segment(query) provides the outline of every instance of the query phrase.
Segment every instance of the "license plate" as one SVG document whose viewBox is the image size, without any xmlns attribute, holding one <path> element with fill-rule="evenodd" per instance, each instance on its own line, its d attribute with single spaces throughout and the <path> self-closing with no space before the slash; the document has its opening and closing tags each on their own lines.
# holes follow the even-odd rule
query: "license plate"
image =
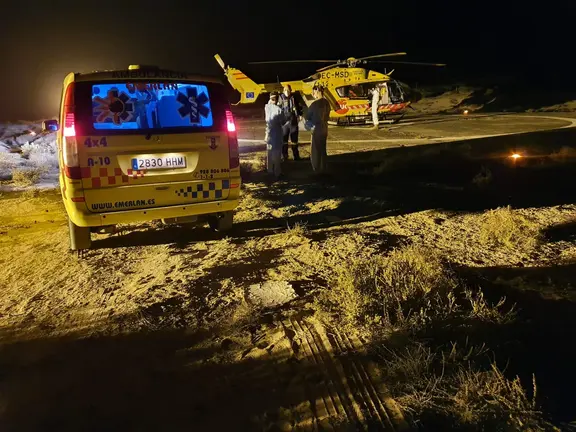
<svg viewBox="0 0 576 432">
<path fill-rule="evenodd" d="M 136 158 L 132 158 L 131 163 L 133 170 L 144 170 L 163 169 L 186 168 L 186 159 L 184 156 L 176 155 L 148 155 L 144 156 L 140 156 Z"/>
</svg>

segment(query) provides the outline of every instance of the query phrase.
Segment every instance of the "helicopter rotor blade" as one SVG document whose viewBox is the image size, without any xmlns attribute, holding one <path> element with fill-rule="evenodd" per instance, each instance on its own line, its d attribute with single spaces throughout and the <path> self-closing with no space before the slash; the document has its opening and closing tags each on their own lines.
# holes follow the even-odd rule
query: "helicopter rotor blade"
<svg viewBox="0 0 576 432">
<path fill-rule="evenodd" d="M 310 60 L 292 60 L 268 61 L 252 62 L 247 63 L 249 64 L 267 64 L 288 63 L 335 63 L 339 61 L 337 60 L 319 60 L 314 59 Z"/>
<path fill-rule="evenodd" d="M 336 67 L 348 64 L 345 62 L 339 62 L 328 66 L 326 66 L 316 70 L 316 72 L 320 72 Z"/>
<path fill-rule="evenodd" d="M 405 52 L 398 52 L 396 53 L 392 53 L 376 55 L 364 57 L 356 59 L 358 61 L 366 60 L 370 59 L 386 57 L 401 56 L 407 55 L 407 53 Z"/>
<path fill-rule="evenodd" d="M 435 63 L 417 62 L 413 62 L 393 61 L 381 61 L 375 60 L 377 61 L 371 61 L 371 63 L 376 63 L 397 64 L 418 65 L 426 66 L 430 66 L 443 67 L 447 65 L 445 64 Z"/>
</svg>

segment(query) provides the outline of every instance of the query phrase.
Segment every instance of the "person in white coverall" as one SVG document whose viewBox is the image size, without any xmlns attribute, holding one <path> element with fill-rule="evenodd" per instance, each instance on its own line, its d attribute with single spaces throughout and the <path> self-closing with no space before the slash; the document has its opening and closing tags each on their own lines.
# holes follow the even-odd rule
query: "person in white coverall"
<svg viewBox="0 0 576 432">
<path fill-rule="evenodd" d="M 311 104 L 307 112 L 305 126 L 307 130 L 312 130 L 311 155 L 311 162 L 314 173 L 321 173 L 326 170 L 327 160 L 327 141 L 329 116 L 331 109 L 328 100 L 323 97 L 323 88 L 316 85 L 313 89 L 313 95 L 316 100 Z"/>
<path fill-rule="evenodd" d="M 266 132 L 265 139 L 267 146 L 267 167 L 268 173 L 273 175 L 277 179 L 282 175 L 281 164 L 283 141 L 283 125 L 287 122 L 282 108 L 278 104 L 278 92 L 272 92 L 268 103 L 265 107 L 265 112 Z"/>
<path fill-rule="evenodd" d="M 371 105 L 373 125 L 373 129 L 378 129 L 379 127 L 378 110 L 380 99 L 380 89 L 379 85 L 376 85 L 372 91 L 372 101 Z"/>
</svg>

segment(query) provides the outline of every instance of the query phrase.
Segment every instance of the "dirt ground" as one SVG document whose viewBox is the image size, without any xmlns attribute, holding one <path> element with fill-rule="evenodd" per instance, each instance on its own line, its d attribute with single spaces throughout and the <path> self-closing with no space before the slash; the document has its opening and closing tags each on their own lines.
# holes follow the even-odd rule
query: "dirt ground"
<svg viewBox="0 0 576 432">
<path fill-rule="evenodd" d="M 339 260 L 361 253 L 382 256 L 410 244 L 437 250 L 460 279 L 483 288 L 488 298 L 504 296 L 517 307 L 519 319 L 514 325 L 494 331 L 502 335 L 486 341 L 507 376 L 519 376 L 528 388 L 534 373 L 538 384 L 538 401 L 546 417 L 558 424 L 573 421 L 572 390 L 576 384 L 573 370 L 576 305 L 576 214 L 574 129 L 546 130 L 523 134 L 413 147 L 376 142 L 354 143 L 348 131 L 338 131 L 329 153 L 330 174 L 325 179 L 311 176 L 307 145 L 302 148 L 303 161 L 285 163 L 286 181 L 271 183 L 263 171 L 263 152 L 257 141 L 257 126 L 242 144 L 243 194 L 233 230 L 222 237 L 204 226 L 170 227 L 154 223 L 123 226 L 119 234 L 95 236 L 94 247 L 81 258 L 68 252 L 66 216 L 57 191 L 4 193 L 0 198 L 0 421 L 4 430 L 402 430 L 410 419 L 402 403 L 393 400 L 381 367 L 370 348 L 375 342 L 325 325 L 314 306 L 319 290 L 326 287 Z M 289 302 L 265 308 L 249 296 L 251 286 L 271 281 L 294 290 Z M 528 239 L 523 243 L 490 235 L 517 216 L 530 223 L 520 233 Z M 434 122 L 425 129 L 378 132 L 374 140 L 435 137 Z M 518 147 L 532 156 L 515 162 L 501 156 Z M 512 207 L 496 222 L 490 209 Z M 549 129 L 532 120 L 533 130 Z M 487 128 L 472 126 L 473 135 Z"/>
</svg>

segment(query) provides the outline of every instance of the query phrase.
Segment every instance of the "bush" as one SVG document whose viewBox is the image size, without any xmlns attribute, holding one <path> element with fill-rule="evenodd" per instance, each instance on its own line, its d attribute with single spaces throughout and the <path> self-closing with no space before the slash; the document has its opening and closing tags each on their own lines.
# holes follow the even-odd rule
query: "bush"
<svg viewBox="0 0 576 432">
<path fill-rule="evenodd" d="M 329 324 L 345 332 L 352 332 L 372 341 L 371 345 L 383 362 L 382 369 L 393 396 L 407 413 L 411 414 L 426 427 L 437 430 L 549 430 L 532 397 L 528 397 L 519 379 L 507 379 L 495 364 L 486 361 L 487 348 L 468 345 L 476 332 L 511 323 L 516 316 L 512 308 L 504 309 L 504 298 L 492 306 L 486 301 L 481 290 L 472 291 L 463 286 L 435 252 L 421 246 L 411 245 L 394 250 L 389 256 L 368 255 L 358 252 L 341 257 L 335 266 L 330 253 L 325 253 L 325 263 L 332 262 L 328 288 L 322 289 L 316 303 L 321 318 L 325 318 Z M 464 342 L 464 349 L 460 349 L 455 342 L 449 343 L 453 337 Z"/>
<path fill-rule="evenodd" d="M 379 256 L 352 258 L 338 266 L 333 266 L 333 276 L 330 281 L 330 287 L 322 292 L 318 300 L 318 306 L 321 311 L 325 312 L 349 331 L 373 332 L 377 329 L 386 332 L 401 329 L 416 328 L 433 314 L 449 312 L 454 305 L 454 297 L 452 292 L 457 285 L 455 279 L 447 272 L 438 255 L 420 246 L 409 246 L 393 251 L 387 258 Z"/>
<path fill-rule="evenodd" d="M 415 343 L 398 352 L 388 351 L 383 353 L 384 375 L 389 383 L 392 394 L 403 409 L 421 422 L 425 428 L 445 430 L 472 431 L 482 430 L 491 431 L 514 431 L 523 430 L 538 431 L 553 430 L 552 426 L 543 420 L 535 402 L 537 387 L 533 376 L 533 395 L 529 398 L 519 378 L 507 379 L 499 368 L 493 362 L 487 371 L 474 367 L 471 360 L 486 353 L 484 349 L 471 347 L 465 350 L 453 346 L 451 352 L 440 355 L 422 344 Z"/>
<path fill-rule="evenodd" d="M 478 188 L 482 188 L 487 186 L 492 182 L 493 178 L 491 170 L 483 166 L 477 175 L 472 179 L 472 183 Z"/>
<path fill-rule="evenodd" d="M 540 235 L 539 230 L 539 226 L 522 215 L 515 212 L 509 207 L 495 209 L 484 214 L 480 226 L 480 240 L 482 243 L 506 248 L 531 248 L 538 242 Z"/>
<path fill-rule="evenodd" d="M 12 181 L 15 186 L 20 187 L 29 187 L 34 185 L 39 182 L 41 177 L 44 173 L 46 169 L 36 167 L 36 168 L 29 167 L 25 168 L 21 168 L 15 169 L 12 172 Z"/>
<path fill-rule="evenodd" d="M 58 161 L 55 140 L 51 140 L 46 142 L 34 143 L 27 143 L 21 146 L 22 157 L 28 160 L 30 165 L 41 168 L 44 168 L 48 170 L 58 168 Z"/>
</svg>

